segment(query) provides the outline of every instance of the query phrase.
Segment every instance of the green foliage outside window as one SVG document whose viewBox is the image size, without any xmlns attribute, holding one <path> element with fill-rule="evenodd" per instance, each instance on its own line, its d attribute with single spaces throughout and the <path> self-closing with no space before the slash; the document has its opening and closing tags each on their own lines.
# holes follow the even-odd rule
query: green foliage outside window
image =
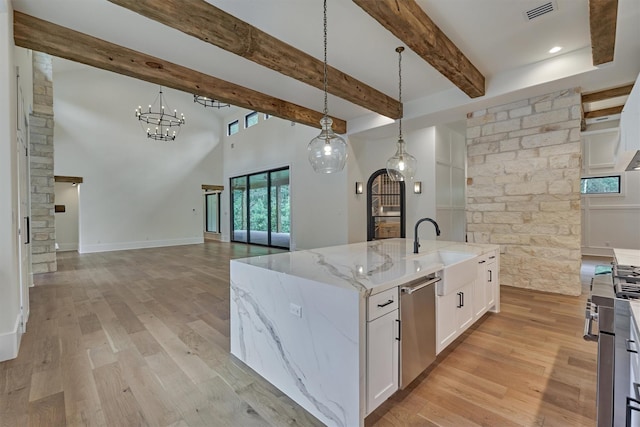
<svg viewBox="0 0 640 427">
<path fill-rule="evenodd" d="M 609 176 L 605 177 L 597 177 L 581 178 L 581 194 L 597 194 L 620 193 L 620 176 Z"/>
</svg>

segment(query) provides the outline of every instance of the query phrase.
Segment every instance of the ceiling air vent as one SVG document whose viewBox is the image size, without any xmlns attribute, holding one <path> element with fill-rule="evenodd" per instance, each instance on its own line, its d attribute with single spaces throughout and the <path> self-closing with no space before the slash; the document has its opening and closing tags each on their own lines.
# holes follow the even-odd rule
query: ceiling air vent
<svg viewBox="0 0 640 427">
<path fill-rule="evenodd" d="M 541 16 L 554 11 L 558 9 L 555 1 L 550 1 L 532 9 L 525 11 L 524 14 L 526 21 L 530 21 Z"/>
</svg>

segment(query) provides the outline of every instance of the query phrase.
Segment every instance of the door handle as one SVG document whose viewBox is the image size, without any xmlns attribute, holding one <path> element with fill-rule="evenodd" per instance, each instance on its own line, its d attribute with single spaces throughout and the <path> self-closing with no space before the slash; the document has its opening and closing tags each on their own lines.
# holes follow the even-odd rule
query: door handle
<svg viewBox="0 0 640 427">
<path fill-rule="evenodd" d="M 26 238 L 24 244 L 29 244 L 30 242 L 30 218 L 31 217 L 27 216 L 23 218 L 25 219 Z"/>
<path fill-rule="evenodd" d="M 397 341 L 400 341 L 401 339 L 401 329 L 402 331 L 401 325 L 401 321 L 400 319 L 396 319 L 396 321 L 398 325 L 398 336 L 396 338 Z"/>
</svg>

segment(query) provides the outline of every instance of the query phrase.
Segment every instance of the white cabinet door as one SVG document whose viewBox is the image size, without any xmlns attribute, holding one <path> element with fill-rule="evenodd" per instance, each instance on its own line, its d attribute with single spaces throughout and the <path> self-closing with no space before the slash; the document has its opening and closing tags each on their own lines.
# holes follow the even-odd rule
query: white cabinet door
<svg viewBox="0 0 640 427">
<path fill-rule="evenodd" d="M 489 291 L 487 282 L 489 274 L 487 271 L 488 256 L 485 255 L 480 258 L 478 262 L 477 277 L 475 282 L 473 291 L 474 295 L 474 320 L 479 318 L 488 310 L 487 304 Z"/>
<path fill-rule="evenodd" d="M 397 309 L 372 321 L 367 322 L 367 415 L 392 395 L 398 389 L 399 377 L 399 313 Z"/>
<path fill-rule="evenodd" d="M 457 318 L 457 314 L 459 299 L 457 292 L 452 292 L 448 294 L 440 296 L 436 296 L 436 335 L 437 341 L 436 350 L 437 354 L 441 351 L 457 337 L 458 323 Z"/>
<path fill-rule="evenodd" d="M 437 341 L 436 352 L 439 353 L 448 345 L 452 342 L 474 322 L 474 283 L 473 281 L 454 291 L 444 296 L 437 296 L 436 301 L 436 331 Z"/>
<path fill-rule="evenodd" d="M 486 309 L 490 309 L 496 305 L 496 295 L 499 290 L 499 276 L 497 259 L 497 255 L 494 253 L 489 256 L 486 265 L 486 270 L 485 274 L 486 282 Z"/>
</svg>

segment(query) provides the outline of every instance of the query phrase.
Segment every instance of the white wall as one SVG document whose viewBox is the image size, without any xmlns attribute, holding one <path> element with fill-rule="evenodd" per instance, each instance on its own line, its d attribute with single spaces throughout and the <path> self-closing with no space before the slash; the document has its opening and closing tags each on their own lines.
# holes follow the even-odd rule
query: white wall
<svg viewBox="0 0 640 427">
<path fill-rule="evenodd" d="M 418 159 L 417 168 L 414 180 L 406 183 L 406 237 L 412 240 L 414 233 L 414 226 L 417 220 L 424 217 L 436 218 L 436 160 L 435 156 L 436 136 L 436 127 L 429 127 L 409 132 L 403 135 L 406 145 L 406 150 Z M 366 229 L 367 201 L 366 194 L 355 195 L 354 185 L 356 181 L 362 181 L 365 185 L 369 178 L 375 171 L 385 168 L 387 159 L 394 155 L 396 149 L 397 137 L 369 141 L 352 138 L 352 143 L 354 155 L 350 165 L 348 204 L 349 208 L 349 242 L 366 241 Z M 426 239 L 436 239 L 435 228 L 429 224 L 421 224 L 418 237 Z M 413 181 L 422 181 L 422 194 L 413 194 Z"/>
<path fill-rule="evenodd" d="M 228 241 L 230 237 L 230 218 L 229 179 L 236 176 L 287 166 L 290 167 L 291 219 L 291 249 L 307 249 L 347 243 L 347 216 L 346 205 L 347 171 L 333 174 L 318 174 L 314 172 L 307 159 L 307 144 L 319 133 L 319 129 L 299 124 L 292 125 L 291 122 L 274 117 L 264 120 L 264 115 L 260 114 L 258 124 L 247 129 L 243 129 L 244 115 L 251 111 L 238 109 L 225 118 L 224 125 L 239 118 L 241 126 L 240 132 L 231 136 L 222 136 L 224 147 L 224 190 L 221 199 L 221 219 L 222 239 Z"/>
<path fill-rule="evenodd" d="M 17 89 L 13 38 L 12 11 L 10 1 L 0 0 L 0 243 L 0 303 L 0 361 L 16 357 L 20 339 L 19 325 L 20 307 L 20 293 L 18 247 L 17 193 L 18 183 L 17 173 L 16 126 L 17 114 L 16 97 Z"/>
<path fill-rule="evenodd" d="M 75 185 L 67 182 L 56 182 L 54 187 L 55 189 L 55 205 L 65 205 L 65 212 L 55 212 L 56 242 L 58 251 L 74 251 L 78 250 L 79 238 L 79 185 Z"/>
<path fill-rule="evenodd" d="M 437 210 L 436 219 L 441 229 L 440 239 L 450 241 L 457 241 L 464 242 L 466 238 L 466 215 L 465 210 L 466 202 L 465 198 L 466 180 L 466 123 L 462 122 L 451 126 L 441 125 L 436 127 L 436 202 Z"/>
<path fill-rule="evenodd" d="M 203 242 L 203 221 L 202 184 L 218 184 L 222 179 L 222 148 L 219 142 L 221 122 L 212 112 L 193 102 L 192 95 L 167 88 L 163 89 L 166 107 L 185 114 L 186 122 L 175 141 L 171 142 L 154 141 L 146 138 L 147 125 L 143 127 L 133 114 L 136 107 L 152 103 L 158 94 L 159 86 L 113 73 L 88 67 L 73 67 L 69 70 L 56 72 L 57 58 L 54 62 L 55 175 L 79 176 L 84 179 L 80 201 L 80 252 L 91 252 L 194 243 Z"/>
<path fill-rule="evenodd" d="M 615 170 L 616 159 L 615 155 L 619 142 L 618 127 L 595 126 L 582 133 L 583 153 L 583 167 L 582 176 L 602 176 L 621 175 L 621 194 L 581 195 L 582 223 L 582 253 L 587 255 L 608 256 L 613 256 L 612 248 L 623 248 L 640 249 L 640 172 L 620 172 Z"/>
</svg>

